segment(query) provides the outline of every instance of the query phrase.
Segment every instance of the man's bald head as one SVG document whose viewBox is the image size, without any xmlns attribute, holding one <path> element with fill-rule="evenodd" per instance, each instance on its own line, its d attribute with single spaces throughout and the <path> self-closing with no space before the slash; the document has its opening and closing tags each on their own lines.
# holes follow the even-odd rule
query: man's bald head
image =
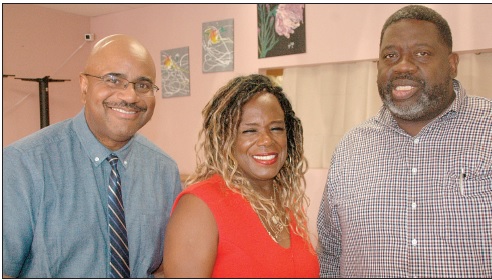
<svg viewBox="0 0 492 280">
<path fill-rule="evenodd" d="M 148 50 L 139 42 L 133 37 L 123 34 L 114 34 L 106 37 L 97 42 L 94 46 L 87 61 L 84 72 L 89 73 L 99 72 L 98 71 L 101 67 L 110 63 L 109 60 L 120 57 L 129 56 L 139 60 L 143 63 L 149 64 L 153 70 L 153 78 L 155 78 L 155 64 Z"/>
</svg>

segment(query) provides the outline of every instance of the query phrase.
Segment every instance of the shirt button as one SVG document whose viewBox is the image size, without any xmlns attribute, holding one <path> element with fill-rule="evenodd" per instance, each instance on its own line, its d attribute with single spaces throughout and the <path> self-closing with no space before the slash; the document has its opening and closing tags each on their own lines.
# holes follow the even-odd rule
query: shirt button
<svg viewBox="0 0 492 280">
<path fill-rule="evenodd" d="M 415 139 L 414 140 L 414 144 L 418 144 L 419 143 L 419 139 L 417 138 Z"/>
<path fill-rule="evenodd" d="M 127 165 L 127 161 L 125 161 L 122 163 L 126 166 Z"/>
<path fill-rule="evenodd" d="M 97 163 L 99 161 L 99 157 L 95 157 L 94 159 Z"/>
<path fill-rule="evenodd" d="M 415 209 L 417 206 L 418 205 L 414 202 L 413 201 L 411 205 L 412 209 Z"/>
<path fill-rule="evenodd" d="M 412 246 L 416 246 L 417 244 L 417 240 L 416 239 L 412 239 Z"/>
<path fill-rule="evenodd" d="M 415 168 L 412 168 L 411 172 L 414 174 L 418 173 L 417 172 L 417 168 L 413 167 Z"/>
</svg>

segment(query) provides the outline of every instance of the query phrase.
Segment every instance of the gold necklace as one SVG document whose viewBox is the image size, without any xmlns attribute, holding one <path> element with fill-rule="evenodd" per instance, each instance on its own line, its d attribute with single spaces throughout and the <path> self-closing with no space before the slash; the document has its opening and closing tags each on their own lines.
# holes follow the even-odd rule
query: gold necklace
<svg viewBox="0 0 492 280">
<path fill-rule="evenodd" d="M 273 223 L 272 234 L 268 229 L 263 222 L 262 220 L 262 223 L 263 225 L 270 236 L 276 243 L 279 243 L 279 235 L 283 230 L 285 226 L 283 222 L 280 222 L 280 219 L 277 217 L 279 216 L 273 215 L 271 219 Z"/>
<path fill-rule="evenodd" d="M 276 243 L 279 243 L 279 235 L 287 225 L 285 222 L 285 219 L 281 219 L 276 213 L 272 214 L 271 218 L 268 218 L 267 216 L 260 213 L 259 209 L 256 209 L 256 207 L 253 207 L 256 213 L 260 216 L 259 218 L 262 224 L 269 235 Z M 276 204 L 276 188 L 274 185 L 274 193 L 273 200 L 271 197 L 270 199 L 274 204 L 275 206 Z M 266 225 L 264 221 L 262 220 L 265 220 L 267 224 Z M 276 206 L 273 207 L 276 209 Z"/>
</svg>

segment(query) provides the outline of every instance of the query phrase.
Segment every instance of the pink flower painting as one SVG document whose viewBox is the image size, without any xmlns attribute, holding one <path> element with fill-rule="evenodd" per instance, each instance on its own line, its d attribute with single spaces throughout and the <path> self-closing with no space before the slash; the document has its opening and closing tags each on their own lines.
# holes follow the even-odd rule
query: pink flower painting
<svg viewBox="0 0 492 280">
<path fill-rule="evenodd" d="M 303 21 L 303 14 L 304 4 L 279 4 L 277 10 L 275 21 L 275 29 L 278 35 L 285 36 L 286 38 L 290 38 L 290 35 L 293 34 L 295 29 L 298 28 Z"/>
<path fill-rule="evenodd" d="M 284 55 L 302 53 L 306 52 L 305 43 L 305 4 L 258 4 L 258 57 L 261 58 Z"/>
</svg>

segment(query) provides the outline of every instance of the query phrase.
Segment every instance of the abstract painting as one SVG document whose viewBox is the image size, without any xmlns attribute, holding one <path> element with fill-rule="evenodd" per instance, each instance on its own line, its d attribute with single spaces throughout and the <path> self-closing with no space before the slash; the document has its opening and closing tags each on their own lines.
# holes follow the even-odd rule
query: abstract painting
<svg viewBox="0 0 492 280">
<path fill-rule="evenodd" d="M 305 18 L 305 4 L 257 4 L 258 14 L 257 12 L 258 26 L 258 58 L 270 57 L 302 53 L 306 53 Z"/>
<path fill-rule="evenodd" d="M 162 87 L 162 97 L 165 98 L 181 96 L 190 96 L 190 78 L 189 55 L 189 47 L 183 47 L 174 49 L 166 50 L 161 50 L 161 65 Z"/>
<path fill-rule="evenodd" d="M 233 19 L 224 20 L 204 23 L 202 25 L 202 73 L 233 71 L 234 69 L 234 24 Z"/>
</svg>

